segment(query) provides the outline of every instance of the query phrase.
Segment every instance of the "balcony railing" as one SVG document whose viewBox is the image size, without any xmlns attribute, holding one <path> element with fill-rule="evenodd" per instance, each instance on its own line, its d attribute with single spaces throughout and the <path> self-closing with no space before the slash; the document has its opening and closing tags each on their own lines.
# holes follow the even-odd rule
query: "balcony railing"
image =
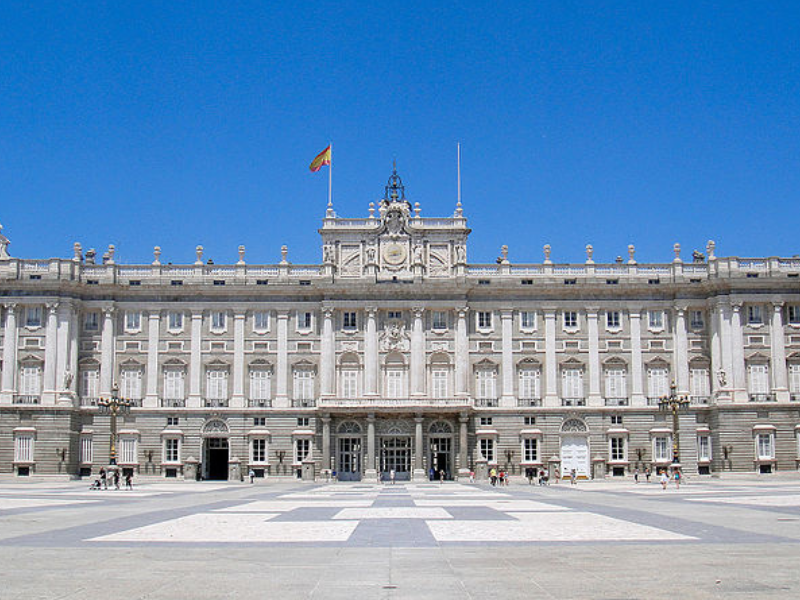
<svg viewBox="0 0 800 600">
<path fill-rule="evenodd" d="M 252 400 L 252 399 L 248 401 L 248 407 L 271 407 L 272 403 L 271 400 L 264 400 L 266 399 L 258 400 Z"/>
<path fill-rule="evenodd" d="M 585 406 L 586 402 L 585 398 L 562 398 L 562 406 L 566 407 L 579 406 Z"/>
<path fill-rule="evenodd" d="M 308 408 L 316 406 L 316 399 L 292 399 L 292 406 L 296 408 Z"/>
<path fill-rule="evenodd" d="M 519 398 L 517 402 L 518 407 L 539 407 L 543 404 L 541 398 Z"/>
<path fill-rule="evenodd" d="M 15 395 L 13 398 L 13 404 L 17 404 L 34 405 L 40 404 L 40 395 Z"/>
<path fill-rule="evenodd" d="M 629 398 L 605 398 L 605 406 L 629 406 Z"/>
<path fill-rule="evenodd" d="M 475 399 L 475 406 L 480 407 L 498 407 L 498 399 L 493 399 L 481 398 L 479 399 Z"/>
<path fill-rule="evenodd" d="M 185 407 L 186 403 L 185 399 L 172 399 L 162 398 L 160 402 L 161 407 L 174 408 L 181 408 Z"/>
<path fill-rule="evenodd" d="M 749 398 L 750 402 L 772 402 L 776 401 L 774 394 L 750 394 Z"/>
<path fill-rule="evenodd" d="M 226 399 L 205 399 L 204 406 L 211 408 L 221 408 L 228 407 L 229 401 Z"/>
<path fill-rule="evenodd" d="M 710 396 L 690 396 L 690 403 L 693 405 L 708 405 L 710 402 Z"/>
<path fill-rule="evenodd" d="M 320 398 L 317 402 L 318 407 L 351 407 L 355 408 L 374 407 L 392 408 L 393 407 L 449 407 L 454 406 L 461 407 L 472 406 L 472 401 L 468 398 L 429 398 L 425 397 L 413 398 L 381 398 L 371 397 L 369 398 Z"/>
<path fill-rule="evenodd" d="M 90 396 L 82 396 L 80 400 L 81 406 L 97 406 L 99 398 Z"/>
<path fill-rule="evenodd" d="M 658 406 L 660 401 L 661 401 L 661 397 L 647 397 L 647 405 L 650 406 Z"/>
</svg>

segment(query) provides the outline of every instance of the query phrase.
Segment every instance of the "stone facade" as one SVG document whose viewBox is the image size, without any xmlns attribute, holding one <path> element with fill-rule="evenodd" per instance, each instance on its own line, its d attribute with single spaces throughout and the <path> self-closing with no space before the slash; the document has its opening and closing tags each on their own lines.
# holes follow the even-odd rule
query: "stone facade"
<svg viewBox="0 0 800 600">
<path fill-rule="evenodd" d="M 426 478 L 432 469 L 451 479 L 475 470 L 480 477 L 494 467 L 520 475 L 531 469 L 588 477 L 619 476 L 671 465 L 678 451 L 681 467 L 689 473 L 796 471 L 800 460 L 800 259 L 717 257 L 713 243 L 684 263 L 678 244 L 669 264 L 638 264 L 633 246 L 613 264 L 594 263 L 591 245 L 584 264 L 556 264 L 547 245 L 541 264 L 512 264 L 505 246 L 495 264 L 467 263 L 468 226 L 460 204 L 451 218 L 426 218 L 405 199 L 401 179 L 393 172 L 382 200 L 370 205 L 367 218 L 339 218 L 330 206 L 321 224 L 322 262 L 316 265 L 291 265 L 285 246 L 278 265 L 248 265 L 242 245 L 235 265 L 209 265 L 198 246 L 194 265 L 163 264 L 159 247 L 150 265 L 117 265 L 113 246 L 100 258 L 76 244 L 72 259 L 29 260 L 10 257 L 7 238 L 0 233 L 0 301 L 2 305 L 2 377 L 0 389 L 0 473 L 15 476 L 88 476 L 109 462 L 110 418 L 97 403 L 117 392 L 133 406 L 117 419 L 118 464 L 140 476 L 236 479 L 245 476 L 327 477 L 334 470 L 341 479 L 383 476 Z M 670 394 L 684 400 L 675 417 L 658 404 Z M 676 420 L 680 445 L 673 447 Z"/>
</svg>

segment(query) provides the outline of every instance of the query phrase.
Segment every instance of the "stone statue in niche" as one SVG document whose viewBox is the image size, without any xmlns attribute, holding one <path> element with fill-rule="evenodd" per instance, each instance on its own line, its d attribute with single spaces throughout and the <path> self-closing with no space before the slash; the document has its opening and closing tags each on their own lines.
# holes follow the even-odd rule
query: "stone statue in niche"
<svg viewBox="0 0 800 600">
<path fill-rule="evenodd" d="M 73 380 L 73 374 L 69 370 L 65 370 L 63 380 L 63 390 L 70 390 Z"/>
<path fill-rule="evenodd" d="M 727 385 L 727 375 L 724 369 L 720 368 L 717 372 L 717 378 L 719 385 L 721 388 L 725 388 Z"/>
<path fill-rule="evenodd" d="M 326 264 L 332 264 L 334 261 L 334 252 L 332 244 L 325 244 L 323 247 L 323 262 Z"/>
<path fill-rule="evenodd" d="M 369 246 L 366 251 L 367 257 L 367 263 L 370 264 L 375 264 L 376 262 L 376 248 L 373 246 Z"/>
<path fill-rule="evenodd" d="M 413 254 L 413 264 L 422 264 L 423 260 L 423 248 L 421 244 L 414 245 Z"/>
<path fill-rule="evenodd" d="M 458 244 L 455 249 L 456 251 L 456 261 L 458 264 L 462 264 L 466 263 L 466 249 L 464 245 Z"/>
</svg>

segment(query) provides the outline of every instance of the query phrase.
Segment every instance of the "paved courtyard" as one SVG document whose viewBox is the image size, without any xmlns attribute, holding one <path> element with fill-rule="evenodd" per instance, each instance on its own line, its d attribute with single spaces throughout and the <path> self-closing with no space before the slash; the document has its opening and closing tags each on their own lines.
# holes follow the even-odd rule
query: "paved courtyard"
<svg viewBox="0 0 800 600">
<path fill-rule="evenodd" d="M 85 482 L 0 481 L 0 598 L 140 598 L 144 599 L 289 598 L 641 598 L 797 598 L 800 591 L 800 479 L 787 477 L 754 478 L 699 480 L 663 491 L 660 484 L 614 480 L 538 487 L 519 483 L 506 487 L 462 483 L 328 484 L 261 482 L 255 485 L 219 483 L 158 483 L 138 485 L 133 491 L 89 491 Z"/>
</svg>

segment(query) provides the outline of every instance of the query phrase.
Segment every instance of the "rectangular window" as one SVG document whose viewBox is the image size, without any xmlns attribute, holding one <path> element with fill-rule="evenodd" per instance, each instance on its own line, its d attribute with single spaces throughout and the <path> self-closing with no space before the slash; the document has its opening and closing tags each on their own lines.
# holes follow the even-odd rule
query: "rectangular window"
<svg viewBox="0 0 800 600">
<path fill-rule="evenodd" d="M 612 369 L 607 369 L 605 373 L 606 393 L 606 398 L 611 399 L 627 399 L 626 374 L 626 369 L 614 368 Z"/>
<path fill-rule="evenodd" d="M 448 377 L 449 371 L 445 368 L 434 368 L 431 372 L 431 393 L 433 398 L 448 398 Z"/>
<path fill-rule="evenodd" d="M 620 315 L 620 311 L 606 311 L 606 326 L 608 330 L 619 329 L 621 326 Z"/>
<path fill-rule="evenodd" d="M 800 305 L 789 305 L 787 311 L 787 315 L 789 324 L 800 325 Z"/>
<path fill-rule="evenodd" d="M 251 441 L 251 462 L 256 463 L 267 463 L 267 440 L 264 438 L 253 438 Z"/>
<path fill-rule="evenodd" d="M 15 444 L 14 461 L 21 463 L 32 463 L 34 460 L 34 438 L 33 434 L 17 434 L 15 438 Z"/>
<path fill-rule="evenodd" d="M 562 395 L 564 399 L 581 399 L 584 397 L 583 382 L 583 373 L 582 369 L 572 368 L 562 369 Z"/>
<path fill-rule="evenodd" d="M 41 393 L 41 367 L 38 365 L 31 365 L 25 364 L 20 369 L 20 395 L 25 396 L 38 398 Z"/>
<path fill-rule="evenodd" d="M 710 436 L 706 435 L 699 435 L 697 438 L 697 443 L 698 461 L 702 461 L 707 462 L 711 460 L 711 440 Z"/>
<path fill-rule="evenodd" d="M 484 400 L 492 400 L 496 399 L 496 371 L 493 369 L 479 369 L 476 373 L 476 398 Z"/>
<path fill-rule="evenodd" d="M 267 369 L 250 369 L 250 399 L 256 401 L 266 401 L 270 399 L 271 383 L 271 372 Z"/>
<path fill-rule="evenodd" d="M 690 327 L 695 330 L 702 330 L 704 327 L 704 315 L 703 311 L 691 311 L 690 316 Z"/>
<path fill-rule="evenodd" d="M 750 364 L 748 367 L 749 393 L 752 395 L 764 395 L 769 394 L 769 381 L 768 364 Z"/>
<path fill-rule="evenodd" d="M 667 436 L 658 436 L 653 439 L 653 455 L 655 461 L 662 462 L 670 461 L 672 458 L 670 447 L 670 438 Z"/>
<path fill-rule="evenodd" d="M 479 420 L 479 425 L 482 426 L 491 426 L 493 423 L 493 418 L 491 417 L 480 417 Z"/>
<path fill-rule="evenodd" d="M 81 464 L 91 464 L 93 461 L 93 435 L 81 435 L 80 440 L 80 453 L 79 460 Z"/>
<path fill-rule="evenodd" d="M 166 438 L 164 441 L 164 463 L 176 463 L 180 462 L 179 453 L 179 439 L 175 438 Z"/>
<path fill-rule="evenodd" d="M 120 374 L 121 378 L 121 393 L 123 398 L 134 400 L 140 400 L 142 397 L 142 370 L 137 368 L 138 369 L 123 369 Z"/>
<path fill-rule="evenodd" d="M 295 400 L 304 401 L 308 401 L 313 399 L 314 391 L 314 375 L 313 371 L 305 369 L 296 369 L 294 373 L 293 381 L 294 385 L 293 394 Z"/>
<path fill-rule="evenodd" d="M 519 370 L 519 399 L 531 400 L 540 398 L 540 370 L 532 368 L 524 368 Z"/>
<path fill-rule="evenodd" d="M 81 398 L 86 399 L 95 400 L 99 398 L 99 372 L 97 369 L 81 370 Z"/>
<path fill-rule="evenodd" d="M 479 330 L 488 330 L 492 329 L 492 313 L 489 311 L 478 311 L 476 317 L 477 315 L 477 326 Z"/>
<path fill-rule="evenodd" d="M 33 306 L 26 309 L 26 327 L 35 328 L 41 327 L 42 323 L 42 308 L 38 306 Z"/>
<path fill-rule="evenodd" d="M 433 311 L 432 316 L 432 328 L 435 330 L 447 330 L 447 313 L 444 311 Z"/>
<path fill-rule="evenodd" d="M 748 324 L 753 325 L 758 325 L 763 324 L 763 319 L 761 307 L 760 305 L 749 305 L 747 308 L 747 320 Z"/>
<path fill-rule="evenodd" d="M 136 437 L 130 436 L 124 436 L 120 438 L 120 460 L 121 464 L 138 464 L 138 441 Z"/>
<path fill-rule="evenodd" d="M 99 331 L 99 312 L 94 311 L 84 313 L 84 331 Z"/>
<path fill-rule="evenodd" d="M 223 311 L 215 311 L 211 313 L 211 331 L 224 331 L 226 328 L 226 313 Z"/>
<path fill-rule="evenodd" d="M 610 460 L 616 462 L 621 462 L 626 460 L 625 445 L 625 437 L 610 437 Z"/>
<path fill-rule="evenodd" d="M 307 331 L 312 329 L 312 318 L 313 320 L 312 312 L 308 311 L 302 311 L 298 312 L 297 319 L 297 326 L 298 330 L 303 331 Z"/>
<path fill-rule="evenodd" d="M 210 400 L 227 400 L 228 391 L 227 388 L 227 382 L 228 374 L 226 370 L 218 369 L 212 369 L 207 371 L 207 398 Z"/>
<path fill-rule="evenodd" d="M 255 332 L 262 333 L 267 332 L 269 328 L 269 313 L 266 311 L 256 311 L 253 315 L 253 327 Z"/>
<path fill-rule="evenodd" d="M 623 416 L 621 415 L 611 415 L 611 424 L 614 425 L 622 425 L 623 423 Z"/>
<path fill-rule="evenodd" d="M 266 417 L 254 417 L 253 420 L 253 425 L 256 426 L 266 426 Z"/>
<path fill-rule="evenodd" d="M 294 464 L 299 464 L 308 457 L 310 457 L 310 444 L 311 440 L 307 438 L 300 438 L 295 440 L 295 459 Z"/>
<path fill-rule="evenodd" d="M 390 319 L 394 319 L 398 320 L 402 319 L 402 312 L 400 311 L 388 311 L 387 318 Z"/>
<path fill-rule="evenodd" d="M 710 385 L 709 372 L 707 368 L 692 368 L 690 371 L 690 396 L 704 401 L 710 397 Z"/>
<path fill-rule="evenodd" d="M 184 400 L 184 373 L 183 369 L 165 369 L 164 374 L 164 398 L 167 400 Z"/>
<path fill-rule="evenodd" d="M 800 395 L 800 364 L 796 363 L 791 363 L 793 364 L 789 364 L 789 392 L 793 395 L 792 399 L 795 400 L 800 399 L 797 395 Z"/>
<path fill-rule="evenodd" d="M 131 333 L 140 331 L 141 327 L 141 313 L 137 311 L 126 311 L 125 316 L 124 327 L 125 331 Z"/>
<path fill-rule="evenodd" d="M 172 332 L 179 332 L 183 330 L 183 313 L 176 311 L 170 311 L 168 314 L 168 330 Z"/>
<path fill-rule="evenodd" d="M 761 433 L 756 436 L 757 444 L 757 459 L 764 460 L 774 459 L 775 455 L 774 450 L 774 433 Z"/>
<path fill-rule="evenodd" d="M 536 326 L 536 313 L 532 311 L 520 311 L 520 327 L 522 330 L 531 331 L 535 330 Z"/>
<path fill-rule="evenodd" d="M 649 310 L 648 313 L 648 328 L 654 330 L 664 330 L 664 311 L 660 310 Z"/>
<path fill-rule="evenodd" d="M 403 378 L 404 372 L 400 369 L 388 369 L 386 372 L 386 398 L 403 398 Z"/>
<path fill-rule="evenodd" d="M 356 312 L 348 311 L 342 313 L 343 325 L 343 329 L 348 330 L 353 330 L 357 329 L 357 317 Z"/>
<path fill-rule="evenodd" d="M 298 417 L 296 422 L 298 427 L 309 427 L 310 421 L 309 417 Z"/>
<path fill-rule="evenodd" d="M 168 427 L 173 426 L 178 426 L 179 424 L 179 417 L 167 417 L 167 425 Z"/>
<path fill-rule="evenodd" d="M 480 439 L 480 447 L 481 455 L 490 463 L 495 463 L 495 448 L 494 439 L 485 437 Z"/>
<path fill-rule="evenodd" d="M 341 393 L 343 398 L 348 398 L 352 399 L 358 397 L 358 379 L 359 371 L 355 369 L 343 369 L 341 372 Z"/>
<path fill-rule="evenodd" d="M 536 423 L 536 417 L 532 416 L 524 416 L 523 419 L 524 425 L 528 426 L 537 424 Z"/>
<path fill-rule="evenodd" d="M 566 329 L 578 329 L 578 317 L 576 311 L 565 311 L 563 314 L 563 327 Z"/>
<path fill-rule="evenodd" d="M 533 463 L 538 462 L 538 440 L 535 438 L 525 438 L 523 441 L 523 462 L 529 463 Z"/>
<path fill-rule="evenodd" d="M 648 398 L 658 399 L 669 394 L 669 372 L 667 368 L 663 367 L 654 367 L 647 370 L 648 380 Z"/>
</svg>

